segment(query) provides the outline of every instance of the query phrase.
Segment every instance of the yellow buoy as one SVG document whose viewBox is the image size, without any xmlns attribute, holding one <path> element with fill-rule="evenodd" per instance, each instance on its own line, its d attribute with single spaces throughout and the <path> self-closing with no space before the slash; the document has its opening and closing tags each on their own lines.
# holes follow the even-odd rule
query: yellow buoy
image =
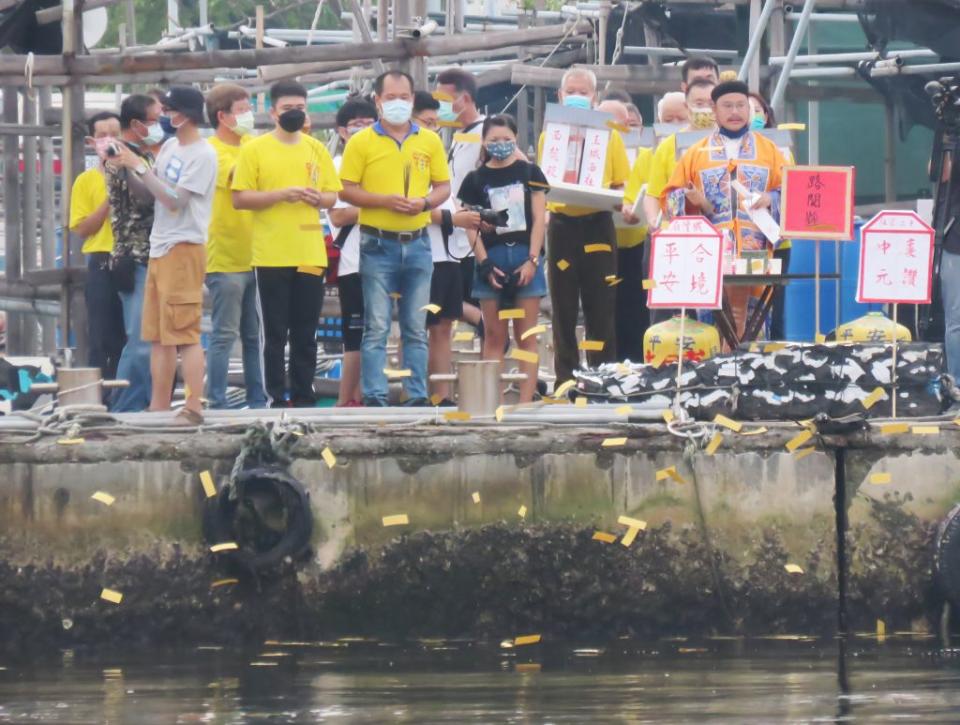
<svg viewBox="0 0 960 725">
<path fill-rule="evenodd" d="M 909 342 L 913 340 L 909 329 L 903 325 L 895 323 L 882 312 L 871 312 L 861 317 L 839 326 L 834 333 L 836 341 L 842 343 L 893 343 L 894 327 L 896 327 L 896 338 L 898 342 Z"/>
<path fill-rule="evenodd" d="M 650 326 L 644 336 L 644 362 L 663 364 L 676 363 L 678 356 L 680 325 L 680 317 L 677 316 L 669 320 Z M 684 324 L 684 361 L 699 361 L 711 358 L 720 353 L 720 337 L 715 327 L 688 318 Z"/>
</svg>

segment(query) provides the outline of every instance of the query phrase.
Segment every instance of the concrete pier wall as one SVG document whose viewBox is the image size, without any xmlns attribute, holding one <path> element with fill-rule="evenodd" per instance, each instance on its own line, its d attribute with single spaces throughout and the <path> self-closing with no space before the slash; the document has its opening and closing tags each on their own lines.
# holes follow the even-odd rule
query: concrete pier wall
<svg viewBox="0 0 960 725">
<path fill-rule="evenodd" d="M 833 456 L 825 451 L 799 459 L 783 447 L 798 429 L 786 426 L 752 437 L 729 434 L 715 456 L 687 449 L 687 441 L 667 434 L 663 426 L 648 425 L 613 432 L 605 428 L 344 428 L 305 435 L 296 445 L 291 470 L 310 494 L 315 520 L 312 559 L 294 575 L 210 588 L 228 575 L 201 539 L 204 498 L 198 473 L 209 469 L 220 485 L 227 479 L 242 441 L 237 434 L 117 436 L 67 447 L 52 441 L 0 446 L 0 596 L 0 643 L 21 641 L 30 632 L 56 643 L 115 637 L 119 628 L 147 639 L 178 637 L 233 638 L 246 633 L 300 636 L 338 633 L 478 635 L 503 636 L 526 630 L 597 636 L 791 632 L 830 633 L 836 613 L 836 549 Z M 936 604 L 930 570 L 933 529 L 960 495 L 959 433 L 944 430 L 938 437 L 859 435 L 849 442 L 847 465 L 852 618 L 857 626 L 870 627 L 879 618 L 900 629 L 921 626 Z M 595 530 L 622 535 L 621 514 L 648 522 L 631 547 L 592 540 Z M 125 591 L 119 607 L 98 600 L 103 586 Z M 403 513 L 410 525 L 384 528 L 381 517 Z M 600 443 L 611 435 L 628 435 L 626 446 L 604 449 Z M 657 480 L 657 471 L 673 465 L 682 480 Z M 89 497 L 98 490 L 117 497 L 109 508 Z M 891 472 L 890 484 L 869 484 L 874 472 Z M 329 445 L 338 463 L 330 470 L 320 454 Z M 803 574 L 787 574 L 787 563 L 803 568 Z"/>
</svg>

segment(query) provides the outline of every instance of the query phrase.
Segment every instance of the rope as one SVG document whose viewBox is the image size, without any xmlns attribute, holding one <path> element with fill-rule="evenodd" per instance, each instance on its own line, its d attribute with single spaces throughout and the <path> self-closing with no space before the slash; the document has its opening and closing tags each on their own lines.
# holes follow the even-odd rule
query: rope
<svg viewBox="0 0 960 725">
<path fill-rule="evenodd" d="M 28 52 L 26 58 L 24 71 L 25 75 L 28 97 L 32 100 L 37 96 L 33 85 L 34 61 L 35 57 L 33 52 Z"/>
<path fill-rule="evenodd" d="M 318 4 L 309 29 L 306 41 L 306 46 L 310 46 L 312 42 L 312 37 L 320 18 L 325 0 L 319 0 Z"/>
<path fill-rule="evenodd" d="M 622 53 L 622 44 L 626 21 L 629 13 L 634 9 L 629 8 L 629 3 L 624 3 L 624 10 L 621 23 L 616 35 L 615 46 L 610 65 L 616 65 Z M 609 87 L 610 83 L 608 80 L 607 86 Z"/>
</svg>

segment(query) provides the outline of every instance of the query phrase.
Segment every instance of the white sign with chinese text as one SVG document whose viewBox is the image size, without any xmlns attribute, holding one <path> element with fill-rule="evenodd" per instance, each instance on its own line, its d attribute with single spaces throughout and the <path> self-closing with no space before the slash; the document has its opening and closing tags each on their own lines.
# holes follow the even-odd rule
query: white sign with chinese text
<svg viewBox="0 0 960 725">
<path fill-rule="evenodd" d="M 675 218 L 665 229 L 653 233 L 650 260 L 650 277 L 653 284 L 648 294 L 648 307 L 653 308 L 674 308 L 719 309 L 722 304 L 722 233 L 704 218 L 687 216 Z"/>
<path fill-rule="evenodd" d="M 579 179 L 579 183 L 590 188 L 603 188 L 604 174 L 606 162 L 607 148 L 610 137 L 610 131 L 602 129 L 586 128 L 584 136 L 584 145 Z"/>
<path fill-rule="evenodd" d="M 566 168 L 568 149 L 568 144 L 571 128 L 568 124 L 548 123 L 544 135 L 544 143 L 541 164 L 542 169 L 547 179 L 551 184 L 563 181 Z"/>
<path fill-rule="evenodd" d="M 934 239 L 934 230 L 913 211 L 881 211 L 862 228 L 859 278 L 856 298 L 857 302 L 866 303 L 874 302 L 889 303 L 926 304 L 931 303 Z"/>
</svg>

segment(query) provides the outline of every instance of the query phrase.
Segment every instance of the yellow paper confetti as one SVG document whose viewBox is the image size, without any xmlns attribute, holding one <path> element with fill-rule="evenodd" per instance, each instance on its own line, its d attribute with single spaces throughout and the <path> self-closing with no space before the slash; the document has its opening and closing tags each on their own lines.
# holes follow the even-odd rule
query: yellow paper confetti
<svg viewBox="0 0 960 725">
<path fill-rule="evenodd" d="M 787 573 L 792 574 L 803 574 L 804 570 L 799 566 L 795 564 L 791 564 L 787 563 L 784 567 Z"/>
<path fill-rule="evenodd" d="M 533 635 L 529 635 L 519 636 L 515 638 L 513 642 L 514 646 L 519 646 L 539 643 L 541 640 L 541 635 L 537 634 Z"/>
<path fill-rule="evenodd" d="M 862 404 L 865 409 L 869 409 L 886 396 L 886 393 L 882 387 L 877 387 L 868 395 L 863 399 Z"/>
<path fill-rule="evenodd" d="M 584 252 L 588 254 L 593 253 L 608 252 L 612 252 L 612 248 L 610 244 L 604 243 L 594 243 L 585 245 Z"/>
<path fill-rule="evenodd" d="M 912 434 L 917 435 L 937 435 L 941 432 L 939 426 L 935 425 L 923 425 L 921 426 L 913 426 L 911 429 Z"/>
<path fill-rule="evenodd" d="M 401 525 L 409 525 L 408 514 L 397 514 L 395 515 L 384 516 L 382 519 L 382 525 L 385 527 Z"/>
<path fill-rule="evenodd" d="M 527 673 L 542 672 L 542 664 L 538 663 L 518 663 L 514 665 L 514 670 L 519 673 Z"/>
<path fill-rule="evenodd" d="M 815 334 L 815 342 L 818 344 L 822 344 L 826 342 L 826 336 L 823 334 L 819 332 Z"/>
<path fill-rule="evenodd" d="M 225 551 L 231 551 L 238 550 L 238 545 L 234 542 L 225 542 L 223 543 L 217 544 L 210 547 L 210 551 L 213 553 L 217 553 Z"/>
<path fill-rule="evenodd" d="M 211 588 L 216 588 L 224 586 L 239 584 L 239 579 L 233 578 L 226 578 L 224 579 L 217 580 L 211 583 Z"/>
<path fill-rule="evenodd" d="M 605 277 L 605 281 L 609 287 L 615 286 L 622 282 L 622 278 L 610 275 Z"/>
<path fill-rule="evenodd" d="M 905 434 L 909 432 L 910 428 L 909 424 L 905 423 L 888 423 L 880 426 L 880 433 L 884 435 Z"/>
<path fill-rule="evenodd" d="M 472 493 L 472 499 L 475 504 L 479 504 L 481 501 L 480 493 L 476 491 Z"/>
<path fill-rule="evenodd" d="M 526 316 L 524 310 L 517 308 L 512 308 L 514 309 L 499 310 L 498 315 L 498 320 L 522 319 Z"/>
<path fill-rule="evenodd" d="M 642 282 L 642 288 L 645 290 L 650 290 L 656 288 L 657 284 L 655 280 L 651 279 L 644 279 Z"/>
<path fill-rule="evenodd" d="M 892 475 L 888 472 L 881 473 L 875 473 L 870 475 L 869 482 L 874 485 L 881 485 L 890 484 L 892 480 Z"/>
<path fill-rule="evenodd" d="M 537 325 L 523 332 L 521 336 L 521 341 L 526 340 L 528 337 L 541 334 L 546 332 L 546 326 L 541 324 L 542 325 Z"/>
<path fill-rule="evenodd" d="M 559 259 L 556 264 L 557 268 L 563 271 L 570 267 L 570 263 L 564 259 Z"/>
<path fill-rule="evenodd" d="M 216 496 L 217 492 L 211 475 L 209 471 L 202 471 L 199 475 L 204 492 L 207 498 Z"/>
<path fill-rule="evenodd" d="M 715 416 L 713 423 L 739 433 L 743 429 L 743 425 L 740 421 L 735 421 L 723 415 L 719 414 Z"/>
<path fill-rule="evenodd" d="M 521 518 L 525 518 L 527 512 L 527 508 L 525 505 L 521 505 L 518 510 L 518 516 Z"/>
<path fill-rule="evenodd" d="M 301 273 L 307 274 L 309 275 L 322 277 L 324 275 L 325 269 L 324 267 L 314 266 L 298 266 L 296 272 Z"/>
<path fill-rule="evenodd" d="M 639 528 L 635 527 L 630 527 L 625 535 L 621 539 L 620 543 L 625 547 L 630 547 L 634 541 L 640 530 Z"/>
<path fill-rule="evenodd" d="M 633 412 L 633 408 L 629 405 L 621 405 L 615 409 L 615 413 L 622 415 L 629 415 Z"/>
<path fill-rule="evenodd" d="M 678 483 L 686 483 L 685 479 L 678 473 L 675 466 L 670 466 L 656 472 L 656 480 L 659 481 L 666 480 L 668 477 Z"/>
<path fill-rule="evenodd" d="M 640 530 L 645 530 L 647 525 L 646 521 L 622 515 L 618 517 L 618 524 L 626 526 L 630 528 L 636 528 Z"/>
<path fill-rule="evenodd" d="M 809 430 L 804 430 L 786 443 L 786 449 L 790 452 L 794 452 L 813 437 L 813 433 Z"/>
<path fill-rule="evenodd" d="M 771 353 L 779 351 L 786 348 L 786 344 L 782 342 L 776 342 L 767 344 L 764 348 L 764 352 Z"/>
<path fill-rule="evenodd" d="M 587 407 L 587 398 L 583 396 L 579 396 L 575 398 L 574 405 L 576 407 Z"/>
<path fill-rule="evenodd" d="M 497 407 L 495 411 L 495 418 L 497 422 L 502 422 L 505 412 L 505 407 L 502 405 Z"/>
<path fill-rule="evenodd" d="M 599 541 L 609 544 L 616 542 L 617 536 L 613 534 L 605 532 L 600 531 L 596 531 L 592 536 L 592 540 Z"/>
<path fill-rule="evenodd" d="M 115 497 L 107 493 L 100 491 L 96 491 L 90 498 L 101 503 L 107 506 L 111 506 L 115 501 Z"/>
<path fill-rule="evenodd" d="M 536 364 L 538 362 L 539 358 L 538 354 L 533 352 L 522 350 L 518 348 L 513 348 L 510 353 L 510 358 L 524 362 Z"/>
<path fill-rule="evenodd" d="M 435 100 L 440 101 L 447 101 L 452 102 L 454 99 L 454 97 L 446 93 L 437 90 L 432 92 L 432 96 Z"/>
<path fill-rule="evenodd" d="M 474 143 L 481 143 L 481 137 L 479 133 L 468 133 L 458 132 L 453 135 L 452 140 L 457 143 L 471 144 Z"/>
<path fill-rule="evenodd" d="M 442 396 L 436 393 L 431 395 L 429 399 L 432 405 L 439 406 L 439 404 L 442 400 Z"/>
<path fill-rule="evenodd" d="M 615 447 L 624 446 L 627 442 L 627 437 L 616 437 L 614 438 L 608 438 L 604 440 L 601 445 L 605 448 L 608 447 Z"/>
<path fill-rule="evenodd" d="M 57 444 L 66 446 L 79 445 L 84 443 L 84 439 L 79 437 L 75 438 L 66 438 L 58 439 Z"/>
<path fill-rule="evenodd" d="M 768 432 L 768 428 L 761 426 L 754 429 L 744 430 L 740 431 L 740 435 L 745 436 L 759 435 Z"/>
<path fill-rule="evenodd" d="M 876 630 L 877 640 L 879 644 L 885 642 L 886 634 L 886 628 L 884 620 L 877 619 L 876 622 Z"/>
<path fill-rule="evenodd" d="M 806 124 L 802 123 L 781 123 L 776 127 L 780 130 L 803 131 L 807 130 Z"/>
<path fill-rule="evenodd" d="M 337 459 L 333 452 L 329 447 L 325 447 L 321 453 L 321 457 L 330 470 L 336 466 Z"/>
<path fill-rule="evenodd" d="M 553 397 L 561 397 L 565 395 L 569 390 L 575 386 L 576 381 L 571 379 L 564 382 L 554 390 Z"/>
<path fill-rule="evenodd" d="M 469 342 L 473 340 L 475 336 L 475 332 L 467 330 L 469 331 L 464 331 L 455 333 L 453 337 L 453 342 Z"/>
<path fill-rule="evenodd" d="M 124 596 L 121 592 L 107 588 L 103 588 L 100 594 L 100 598 L 106 601 L 116 604 L 120 604 Z"/>
<path fill-rule="evenodd" d="M 723 437 L 720 432 L 716 432 L 711 439 L 705 449 L 706 455 L 713 456 L 719 448 L 723 441 Z"/>
<path fill-rule="evenodd" d="M 602 351 L 605 345 L 604 341 L 590 340 L 584 340 L 579 343 L 579 349 L 586 351 Z"/>
<path fill-rule="evenodd" d="M 469 413 L 462 411 L 450 411 L 444 413 L 444 419 L 448 421 L 468 421 L 472 418 Z"/>
<path fill-rule="evenodd" d="M 390 379 L 397 379 L 402 378 L 411 377 L 412 373 L 411 369 L 393 369 L 385 368 L 383 371 L 386 376 Z"/>
<path fill-rule="evenodd" d="M 438 314 L 442 309 L 438 304 L 430 303 L 420 308 L 421 311 L 426 311 L 434 314 Z"/>
<path fill-rule="evenodd" d="M 399 300 L 402 297 L 401 293 L 397 292 L 391 292 L 390 291 L 389 296 L 395 300 Z"/>
<path fill-rule="evenodd" d="M 798 461 L 803 459 L 810 455 L 816 451 L 816 447 L 809 447 L 798 450 L 793 454 L 796 461 Z"/>
<path fill-rule="evenodd" d="M 750 269 L 752 274 L 762 274 L 764 270 L 765 260 L 763 259 L 750 259 Z"/>
<path fill-rule="evenodd" d="M 675 420 L 675 415 L 671 409 L 667 409 L 662 411 L 661 415 L 664 421 L 669 424 Z"/>
</svg>

